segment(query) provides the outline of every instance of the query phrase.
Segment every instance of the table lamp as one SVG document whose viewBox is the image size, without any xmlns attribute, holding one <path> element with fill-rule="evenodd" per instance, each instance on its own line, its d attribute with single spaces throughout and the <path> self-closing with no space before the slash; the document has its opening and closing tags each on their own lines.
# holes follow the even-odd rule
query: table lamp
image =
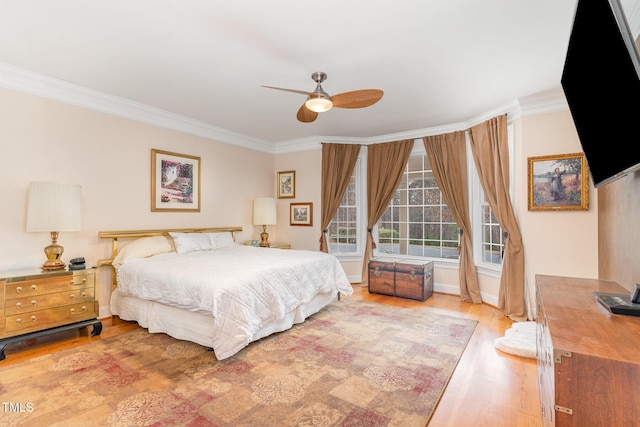
<svg viewBox="0 0 640 427">
<path fill-rule="evenodd" d="M 276 225 L 277 221 L 276 206 L 276 198 L 258 198 L 254 200 L 253 215 L 253 225 L 262 225 L 263 229 L 262 233 L 260 235 L 261 238 L 260 247 L 269 247 L 268 234 L 266 231 L 266 225 Z"/>
<path fill-rule="evenodd" d="M 27 224 L 27 232 L 50 232 L 52 243 L 43 249 L 48 260 L 42 265 L 42 270 L 57 270 L 64 269 L 65 265 L 61 259 L 64 248 L 57 243 L 59 231 L 79 231 L 81 223 L 81 189 L 80 185 L 43 182 L 31 182 L 29 189 Z"/>
</svg>

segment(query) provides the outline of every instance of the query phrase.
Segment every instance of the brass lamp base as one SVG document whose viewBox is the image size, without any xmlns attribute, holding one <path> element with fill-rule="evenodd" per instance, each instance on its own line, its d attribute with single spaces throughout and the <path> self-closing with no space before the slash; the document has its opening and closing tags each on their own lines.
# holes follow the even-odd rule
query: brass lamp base
<svg viewBox="0 0 640 427">
<path fill-rule="evenodd" d="M 47 260 L 42 266 L 42 270 L 47 271 L 65 269 L 65 264 L 61 260 L 62 253 L 64 252 L 64 248 L 57 244 L 58 232 L 51 232 L 51 237 L 52 241 L 51 245 L 47 246 L 44 250 Z"/>
<path fill-rule="evenodd" d="M 260 247 L 270 247 L 270 243 L 268 241 L 269 234 L 266 232 L 266 225 L 263 225 L 263 231 L 260 235 L 261 238 Z"/>
</svg>

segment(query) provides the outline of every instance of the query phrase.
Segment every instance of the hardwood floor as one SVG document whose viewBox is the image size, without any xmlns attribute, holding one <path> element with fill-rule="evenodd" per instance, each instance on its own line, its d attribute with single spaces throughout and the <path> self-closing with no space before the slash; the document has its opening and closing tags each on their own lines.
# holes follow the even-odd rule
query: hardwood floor
<svg viewBox="0 0 640 427">
<path fill-rule="evenodd" d="M 416 309 L 429 308 L 445 314 L 479 320 L 478 325 L 448 385 L 428 427 L 466 426 L 517 427 L 541 427 L 542 421 L 536 362 L 534 359 L 522 358 L 505 354 L 495 349 L 494 342 L 495 338 L 502 336 L 512 323 L 499 309 L 486 304 L 476 304 L 461 302 L 458 296 L 437 293 L 424 302 L 372 294 L 358 284 L 354 284 L 354 295 L 348 298 L 353 298 Z M 7 347 L 7 358 L 0 362 L 0 378 L 3 367 L 51 352 L 82 345 L 88 342 L 99 340 L 136 328 L 136 324 L 108 318 L 103 320 L 103 330 L 100 336 L 91 337 L 86 330 L 79 332 L 68 332 L 59 336 Z"/>
<path fill-rule="evenodd" d="M 479 322 L 428 426 L 433 427 L 485 426 L 498 427 L 539 427 L 543 425 L 537 376 L 537 367 L 535 359 L 524 358 L 505 354 L 495 349 L 493 340 L 504 335 L 504 331 L 511 326 L 512 321 L 498 309 L 489 305 L 462 302 L 458 296 L 435 293 L 431 298 L 423 302 L 372 294 L 367 289 L 354 284 L 354 297 L 365 300 L 417 309 L 428 307 L 443 314 L 473 319 Z"/>
</svg>

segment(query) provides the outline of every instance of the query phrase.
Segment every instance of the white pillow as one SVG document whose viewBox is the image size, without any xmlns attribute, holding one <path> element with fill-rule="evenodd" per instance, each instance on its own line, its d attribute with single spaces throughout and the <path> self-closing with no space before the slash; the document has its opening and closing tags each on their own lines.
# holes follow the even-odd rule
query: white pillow
<svg viewBox="0 0 640 427">
<path fill-rule="evenodd" d="M 215 249 L 214 241 L 208 233 L 189 233 L 169 232 L 169 233 L 173 239 L 177 253 L 182 254 L 197 251 L 205 251 Z"/>
<path fill-rule="evenodd" d="M 170 239 L 164 236 L 154 236 L 152 237 L 145 237 L 134 240 L 123 247 L 118 253 L 112 262 L 112 265 L 117 268 L 119 267 L 127 260 L 135 258 L 144 258 L 158 254 L 175 251 Z"/>
<path fill-rule="evenodd" d="M 209 233 L 212 239 L 215 248 L 220 248 L 233 245 L 235 244 L 231 232 L 221 232 L 217 233 Z"/>
</svg>

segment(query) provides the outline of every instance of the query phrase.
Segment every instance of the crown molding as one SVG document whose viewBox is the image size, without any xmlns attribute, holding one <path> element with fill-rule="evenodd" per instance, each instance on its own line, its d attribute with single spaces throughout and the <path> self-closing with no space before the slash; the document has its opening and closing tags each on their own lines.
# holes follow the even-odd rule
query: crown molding
<svg viewBox="0 0 640 427">
<path fill-rule="evenodd" d="M 0 62 L 0 86 L 13 90 L 117 116 L 214 140 L 255 150 L 274 153 L 275 145 L 269 142 L 256 139 L 186 117 L 175 114 L 143 104 L 94 90 Z"/>
<path fill-rule="evenodd" d="M 568 104 L 560 87 L 536 94 L 520 98 L 464 122 L 371 137 L 312 136 L 300 139 L 282 141 L 275 143 L 257 139 L 139 103 L 127 99 L 114 96 L 0 62 L 0 86 L 9 89 L 105 113 L 226 143 L 258 151 L 277 154 L 320 149 L 322 142 L 348 143 L 365 145 L 416 138 L 467 129 L 500 114 L 507 114 L 510 120 L 525 116 L 557 111 L 568 108 Z"/>
</svg>

